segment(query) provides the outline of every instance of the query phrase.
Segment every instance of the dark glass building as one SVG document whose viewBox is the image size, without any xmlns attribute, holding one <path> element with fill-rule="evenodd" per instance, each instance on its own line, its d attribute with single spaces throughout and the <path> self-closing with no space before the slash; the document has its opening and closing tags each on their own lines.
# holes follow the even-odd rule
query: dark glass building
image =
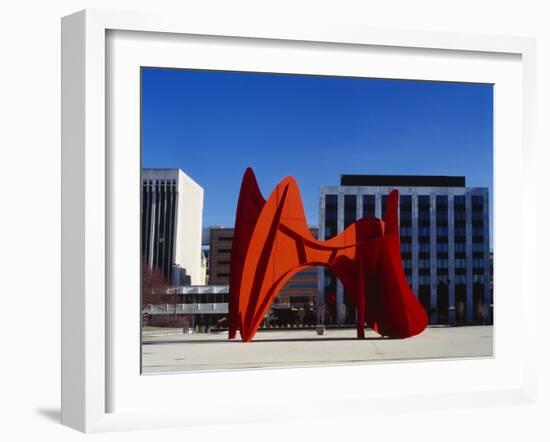
<svg viewBox="0 0 550 442">
<path fill-rule="evenodd" d="M 430 316 L 430 324 L 492 323 L 492 295 L 489 236 L 489 205 L 488 188 L 466 188 L 465 177 L 430 176 L 342 175 L 340 186 L 321 186 L 319 205 L 319 239 L 329 239 L 342 231 L 355 220 L 367 215 L 384 219 L 387 197 L 392 188 L 399 191 L 399 217 L 402 260 L 405 273 L 411 287 Z M 354 323 L 355 311 L 345 298 L 343 285 L 328 271 L 319 268 L 317 305 L 333 311 L 329 316 L 334 323 L 341 325 Z"/>
</svg>

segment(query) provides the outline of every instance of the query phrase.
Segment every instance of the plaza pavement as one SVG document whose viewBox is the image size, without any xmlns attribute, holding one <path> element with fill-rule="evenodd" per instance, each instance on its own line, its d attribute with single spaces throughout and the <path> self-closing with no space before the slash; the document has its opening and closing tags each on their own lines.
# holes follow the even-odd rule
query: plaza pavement
<svg viewBox="0 0 550 442">
<path fill-rule="evenodd" d="M 436 358 L 491 357 L 493 353 L 493 326 L 463 326 L 461 327 L 429 327 L 420 335 L 406 339 L 396 339 L 382 338 L 370 329 L 366 331 L 366 339 L 357 341 L 355 329 L 328 329 L 325 335 L 319 337 L 312 329 L 279 330 L 259 331 L 252 342 L 244 343 L 239 340 L 228 341 L 226 332 L 208 334 L 158 333 L 148 333 L 142 337 L 142 370 L 143 374 L 176 372 L 278 367 L 291 367 L 333 364 L 346 364 Z"/>
</svg>

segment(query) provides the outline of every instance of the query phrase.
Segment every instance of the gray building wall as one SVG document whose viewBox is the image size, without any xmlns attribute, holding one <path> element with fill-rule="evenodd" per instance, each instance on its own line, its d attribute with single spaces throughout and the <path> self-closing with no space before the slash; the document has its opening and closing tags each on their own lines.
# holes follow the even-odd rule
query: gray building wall
<svg viewBox="0 0 550 442">
<path fill-rule="evenodd" d="M 319 239 L 326 239 L 325 230 L 326 209 L 325 204 L 325 195 L 337 195 L 338 204 L 337 219 L 337 229 L 338 233 L 344 230 L 344 195 L 357 195 L 357 220 L 363 216 L 363 195 L 375 195 L 375 216 L 382 219 L 382 197 L 388 195 L 394 188 L 398 190 L 400 196 L 412 196 L 412 266 L 408 280 L 415 294 L 419 295 L 419 219 L 418 196 L 428 196 L 430 203 L 430 214 L 429 247 L 430 251 L 429 274 L 430 323 L 440 323 L 442 318 L 438 318 L 438 286 L 440 282 L 447 285 L 448 293 L 446 297 L 447 315 L 446 323 L 455 324 L 457 319 L 455 244 L 454 196 L 464 196 L 466 204 L 465 240 L 466 248 L 466 302 L 465 311 L 462 315 L 463 322 L 470 323 L 480 316 L 475 314 L 474 293 L 474 283 L 481 275 L 484 281 L 481 307 L 484 322 L 492 321 L 492 296 L 490 282 L 489 217 L 489 200 L 487 188 L 452 187 L 398 187 L 376 186 L 323 186 L 320 191 L 319 210 Z M 447 275 L 438 275 L 436 200 L 438 196 L 447 196 L 447 222 L 448 228 L 446 245 L 448 250 L 447 267 Z M 474 258 L 472 224 L 472 207 L 471 202 L 473 196 L 480 197 L 483 202 L 482 218 L 483 222 L 483 243 L 475 247 L 478 254 L 483 252 L 483 274 L 474 276 Z M 325 269 L 318 268 L 318 291 L 317 300 L 319 321 L 325 301 Z M 337 324 L 343 325 L 343 285 L 337 281 Z"/>
</svg>

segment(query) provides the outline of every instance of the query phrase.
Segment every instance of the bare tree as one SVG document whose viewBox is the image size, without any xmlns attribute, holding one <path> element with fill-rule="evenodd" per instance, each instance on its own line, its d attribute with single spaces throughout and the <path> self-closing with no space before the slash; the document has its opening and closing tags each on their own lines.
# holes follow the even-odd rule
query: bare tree
<svg viewBox="0 0 550 442">
<path fill-rule="evenodd" d="M 176 304 L 176 295 L 169 293 L 170 283 L 168 279 L 162 273 L 158 268 L 149 266 L 144 260 L 142 263 L 142 308 L 148 305 L 165 304 Z"/>
</svg>

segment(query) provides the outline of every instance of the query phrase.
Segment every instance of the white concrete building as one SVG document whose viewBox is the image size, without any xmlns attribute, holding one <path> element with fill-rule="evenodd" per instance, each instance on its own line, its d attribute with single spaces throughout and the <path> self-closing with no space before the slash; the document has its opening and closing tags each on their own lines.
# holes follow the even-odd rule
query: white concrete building
<svg viewBox="0 0 550 442">
<path fill-rule="evenodd" d="M 182 171 L 178 169 L 142 169 L 141 236 L 141 249 L 144 260 L 149 266 L 158 268 L 175 285 L 200 285 L 205 283 L 205 265 L 202 254 L 201 245 L 203 201 L 204 189 Z"/>
</svg>

